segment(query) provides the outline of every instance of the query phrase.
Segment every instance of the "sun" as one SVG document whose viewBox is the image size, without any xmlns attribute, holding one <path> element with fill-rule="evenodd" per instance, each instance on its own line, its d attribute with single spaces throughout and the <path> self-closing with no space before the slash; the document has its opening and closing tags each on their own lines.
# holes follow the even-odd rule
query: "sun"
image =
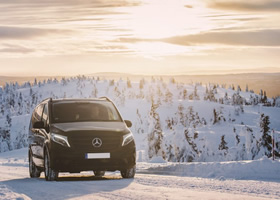
<svg viewBox="0 0 280 200">
<path fill-rule="evenodd" d="M 169 55 L 192 53 L 194 48 L 185 46 L 173 45 L 156 41 L 163 38 L 167 38 L 182 35 L 195 34 L 208 29 L 211 27 L 211 22 L 205 17 L 205 8 L 196 1 L 184 1 L 180 0 L 176 1 L 172 0 L 143 0 L 141 5 L 134 7 L 118 9 L 121 12 L 126 13 L 122 19 L 118 18 L 116 25 L 118 27 L 125 28 L 129 31 L 126 37 L 140 39 L 136 42 L 132 43 L 127 43 L 126 46 L 130 49 L 134 50 L 137 54 L 145 57 L 152 58 Z M 196 9 L 195 9 L 190 5 L 196 6 Z"/>
<path fill-rule="evenodd" d="M 143 5 L 132 8 L 124 8 L 124 10 L 127 14 L 128 18 L 123 20 L 122 22 L 127 28 L 131 29 L 133 35 L 137 37 L 155 39 L 175 36 L 176 35 L 191 34 L 196 33 L 208 27 L 209 27 L 209 22 L 201 15 L 205 14 L 202 7 L 199 9 L 194 9 L 186 6 L 186 1 L 178 1 L 164 0 L 160 1 L 156 0 L 152 0 L 150 1 L 143 1 Z M 201 5 L 196 4 L 197 7 Z"/>
</svg>

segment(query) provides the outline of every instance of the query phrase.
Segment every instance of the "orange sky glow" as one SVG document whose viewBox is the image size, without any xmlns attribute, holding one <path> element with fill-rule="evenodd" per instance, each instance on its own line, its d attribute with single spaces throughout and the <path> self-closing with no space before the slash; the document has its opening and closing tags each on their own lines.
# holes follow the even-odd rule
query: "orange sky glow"
<svg viewBox="0 0 280 200">
<path fill-rule="evenodd" d="M 280 61 L 280 0 L 260 0 L 252 1 L 230 0 L 218 0 L 214 1 L 200 0 L 118 0 L 111 1 L 103 0 L 64 0 L 60 1 L 48 0 L 0 0 L 0 75 L 4 76 L 57 75 L 63 76 L 101 72 L 112 72 L 148 74 L 185 74 L 198 72 L 213 73 L 221 70 L 250 69 L 270 67 L 278 68 Z"/>
</svg>

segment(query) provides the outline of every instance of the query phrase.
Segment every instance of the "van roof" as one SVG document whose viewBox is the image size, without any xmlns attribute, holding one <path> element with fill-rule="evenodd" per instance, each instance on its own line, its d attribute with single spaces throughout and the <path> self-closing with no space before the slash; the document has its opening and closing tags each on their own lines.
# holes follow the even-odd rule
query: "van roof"
<svg viewBox="0 0 280 200">
<path fill-rule="evenodd" d="M 41 103 L 46 101 L 55 102 L 81 102 L 96 101 L 107 101 L 111 102 L 111 100 L 107 97 L 102 97 L 98 98 L 64 98 L 56 99 L 48 98 L 42 101 Z"/>
</svg>

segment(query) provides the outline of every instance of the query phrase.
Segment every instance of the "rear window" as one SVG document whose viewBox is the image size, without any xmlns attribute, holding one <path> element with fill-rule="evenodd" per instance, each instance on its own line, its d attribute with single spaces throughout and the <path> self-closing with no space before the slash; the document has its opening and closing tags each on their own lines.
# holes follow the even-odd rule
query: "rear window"
<svg viewBox="0 0 280 200">
<path fill-rule="evenodd" d="M 53 123 L 58 123 L 77 122 L 98 121 L 121 121 L 121 119 L 118 112 L 114 106 L 111 102 L 56 102 L 58 103 L 53 103 L 52 108 L 52 117 Z"/>
</svg>

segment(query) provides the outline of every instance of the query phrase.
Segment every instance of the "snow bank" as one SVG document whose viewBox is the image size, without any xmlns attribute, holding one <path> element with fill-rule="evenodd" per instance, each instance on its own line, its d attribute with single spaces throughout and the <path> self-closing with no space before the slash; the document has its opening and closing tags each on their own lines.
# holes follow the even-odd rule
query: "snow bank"
<svg viewBox="0 0 280 200">
<path fill-rule="evenodd" d="M 148 162 L 151 163 L 166 163 L 168 162 L 164 160 L 161 156 L 156 156 L 158 157 L 154 157 Z"/>
<path fill-rule="evenodd" d="M 257 160 L 249 161 L 241 161 L 219 162 L 209 162 L 177 163 L 153 163 L 155 164 L 147 163 L 138 163 L 138 173 L 159 174 L 167 175 L 186 176 L 193 177 L 212 178 L 221 180 L 226 179 L 249 180 L 280 180 L 280 161 L 276 160 L 274 161 L 265 157 Z"/>
</svg>

